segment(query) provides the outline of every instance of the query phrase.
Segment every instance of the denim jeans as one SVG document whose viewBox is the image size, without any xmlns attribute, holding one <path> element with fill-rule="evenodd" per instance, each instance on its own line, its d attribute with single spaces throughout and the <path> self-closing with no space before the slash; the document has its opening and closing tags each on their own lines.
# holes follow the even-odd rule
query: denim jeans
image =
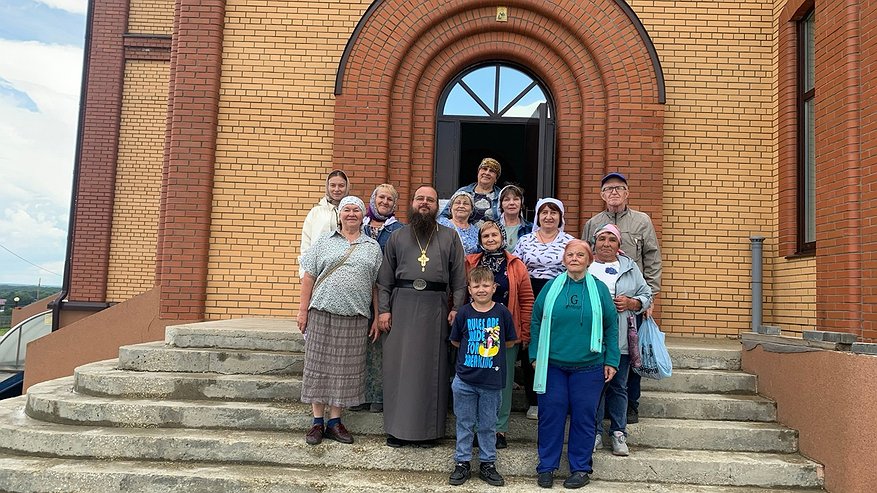
<svg viewBox="0 0 877 493">
<path fill-rule="evenodd" d="M 502 395 L 502 389 L 487 389 L 470 385 L 462 381 L 459 377 L 455 376 L 452 385 L 454 411 L 456 418 L 456 446 L 454 458 L 455 462 L 470 461 L 472 457 L 473 442 L 476 426 L 479 444 L 479 460 L 483 462 L 496 462 L 496 423 Z"/>
<path fill-rule="evenodd" d="M 620 431 L 626 434 L 628 397 L 627 380 L 630 363 L 629 355 L 622 354 L 617 372 L 611 381 L 605 384 L 596 415 L 596 432 L 601 435 L 604 430 L 603 418 L 607 407 L 610 420 L 610 432 Z"/>
<path fill-rule="evenodd" d="M 567 415 L 570 419 L 568 443 L 567 448 L 570 472 L 592 472 L 592 457 L 595 434 L 595 419 L 597 407 L 604 381 L 603 365 L 586 368 L 555 367 L 549 364 L 547 369 L 546 390 L 545 394 L 539 394 L 538 438 L 537 443 L 539 462 L 537 466 L 537 473 L 553 471 L 558 469 L 563 446 Z"/>
</svg>

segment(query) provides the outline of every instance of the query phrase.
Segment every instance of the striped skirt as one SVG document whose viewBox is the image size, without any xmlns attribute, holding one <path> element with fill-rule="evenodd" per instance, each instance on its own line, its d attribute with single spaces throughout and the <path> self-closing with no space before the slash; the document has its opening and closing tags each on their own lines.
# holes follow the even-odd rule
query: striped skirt
<svg viewBox="0 0 877 493">
<path fill-rule="evenodd" d="M 348 407 L 360 404 L 365 401 L 365 374 L 368 320 L 365 316 L 341 316 L 318 310 L 311 309 L 308 313 L 305 348 L 305 359 L 302 383 L 301 401 L 307 403 L 319 403 L 340 407 Z"/>
</svg>

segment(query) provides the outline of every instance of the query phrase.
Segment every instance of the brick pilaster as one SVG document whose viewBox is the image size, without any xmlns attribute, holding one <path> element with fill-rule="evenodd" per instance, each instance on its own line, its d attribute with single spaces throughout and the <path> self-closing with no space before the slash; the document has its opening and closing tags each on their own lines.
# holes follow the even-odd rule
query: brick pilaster
<svg viewBox="0 0 877 493">
<path fill-rule="evenodd" d="M 79 152 L 78 185 L 76 191 L 74 230 L 69 232 L 73 237 L 68 299 L 72 301 L 106 302 L 107 279 L 113 209 L 115 173 L 121 109 L 124 62 L 123 35 L 125 31 L 128 9 L 128 0 L 108 0 L 92 3 L 90 35 L 86 48 L 85 73 L 86 81 L 81 103 L 85 109 L 81 122 L 81 139 Z"/>
<path fill-rule="evenodd" d="M 172 46 L 172 74 L 169 103 L 170 111 L 169 141 L 166 167 L 163 173 L 160 260 L 160 317 L 184 320 L 195 320 L 204 318 L 206 294 L 215 147 L 217 127 L 225 4 L 224 0 L 178 0 L 175 12 L 175 31 Z"/>
</svg>

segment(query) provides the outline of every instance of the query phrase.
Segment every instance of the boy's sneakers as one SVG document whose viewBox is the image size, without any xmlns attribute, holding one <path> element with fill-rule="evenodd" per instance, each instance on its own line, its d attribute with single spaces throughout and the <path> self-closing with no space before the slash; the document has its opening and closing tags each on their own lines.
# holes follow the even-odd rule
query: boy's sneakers
<svg viewBox="0 0 877 493">
<path fill-rule="evenodd" d="M 629 448 L 626 442 L 626 437 L 623 432 L 619 431 L 615 431 L 611 436 L 612 454 L 618 456 L 629 456 Z"/>
<path fill-rule="evenodd" d="M 454 471 L 451 474 L 449 478 L 449 485 L 462 485 L 469 479 L 471 475 L 471 471 L 470 462 L 466 461 L 462 461 L 456 463 Z"/>
<path fill-rule="evenodd" d="M 498 472 L 495 467 L 495 464 L 491 462 L 485 462 L 480 465 L 479 477 L 490 485 L 497 486 L 504 486 L 504 479 Z"/>
<path fill-rule="evenodd" d="M 593 451 L 596 452 L 600 449 L 602 449 L 604 445 L 603 444 L 603 437 L 601 433 L 597 433 L 595 437 L 595 442 Z"/>
<path fill-rule="evenodd" d="M 538 419 L 538 406 L 529 406 L 529 407 L 526 413 L 526 418 L 534 420 Z"/>
</svg>

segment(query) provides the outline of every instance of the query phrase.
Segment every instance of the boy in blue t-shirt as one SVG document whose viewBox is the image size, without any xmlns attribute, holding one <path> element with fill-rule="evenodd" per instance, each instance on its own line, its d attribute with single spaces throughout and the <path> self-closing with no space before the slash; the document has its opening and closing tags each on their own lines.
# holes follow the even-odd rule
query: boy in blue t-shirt
<svg viewBox="0 0 877 493">
<path fill-rule="evenodd" d="M 468 290 L 473 301 L 459 310 L 452 326 L 449 340 L 458 350 L 455 375 L 452 385 L 454 411 L 456 418 L 456 433 L 455 468 L 449 479 L 450 485 L 461 485 L 469 479 L 474 433 L 476 426 L 479 442 L 480 478 L 494 486 L 504 486 L 504 479 L 495 469 L 496 453 L 496 421 L 506 376 L 505 351 L 517 342 L 512 315 L 506 307 L 492 301 L 496 286 L 493 272 L 485 267 L 477 267 L 468 274 Z"/>
</svg>

